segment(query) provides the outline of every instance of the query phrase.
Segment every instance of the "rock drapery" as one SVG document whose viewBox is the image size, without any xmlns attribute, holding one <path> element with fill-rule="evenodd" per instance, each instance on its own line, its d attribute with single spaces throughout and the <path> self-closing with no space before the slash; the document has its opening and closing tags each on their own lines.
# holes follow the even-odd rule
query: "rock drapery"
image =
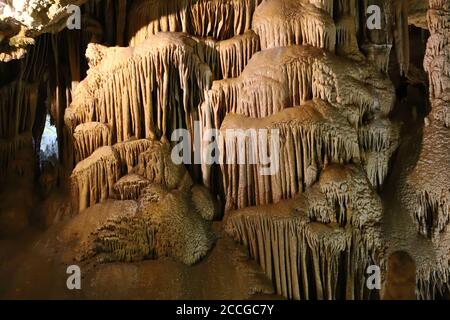
<svg viewBox="0 0 450 320">
<path fill-rule="evenodd" d="M 269 117 L 257 119 L 232 114 L 226 117 L 221 127 L 223 138 L 221 149 L 224 158 L 222 162 L 223 166 L 224 187 L 226 191 L 226 209 L 235 209 L 253 205 L 261 205 L 278 202 L 282 199 L 288 199 L 303 191 L 316 180 L 322 166 L 329 162 L 339 163 L 359 160 L 359 146 L 356 132 L 334 107 L 320 100 L 312 100 L 298 107 L 286 109 Z M 280 140 L 279 169 L 272 175 L 264 177 L 260 174 L 264 161 L 258 157 L 268 152 L 274 152 L 270 134 L 267 141 L 262 142 L 261 137 L 248 135 L 243 142 L 240 137 L 233 134 L 227 134 L 227 130 L 240 130 L 244 131 L 264 129 L 280 131 Z M 230 165 L 226 159 L 230 158 L 245 159 L 245 161 L 230 161 Z M 250 161 L 251 157 L 256 157 L 255 161 Z M 266 150 L 261 153 L 260 149 Z"/>
<path fill-rule="evenodd" d="M 73 205 L 81 211 L 96 204 L 115 197 L 121 200 L 133 200 L 138 202 L 137 210 L 134 215 L 125 214 L 100 221 L 96 229 L 80 244 L 77 259 L 85 260 L 95 257 L 103 262 L 112 261 L 137 261 L 145 259 L 153 259 L 164 256 L 171 256 L 189 265 L 194 263 L 206 255 L 215 240 L 208 221 L 213 218 L 215 209 L 209 192 L 198 186 L 194 186 L 189 174 L 184 166 L 175 164 L 171 161 L 169 145 L 145 140 L 132 140 L 112 147 L 101 147 L 90 156 L 77 164 L 72 174 L 73 199 L 80 202 Z M 120 179 L 122 164 L 126 164 L 130 167 L 135 163 L 135 167 Z"/>
<path fill-rule="evenodd" d="M 382 212 L 380 200 L 371 187 L 363 171 L 354 166 L 331 165 L 323 171 L 319 181 L 302 194 L 290 200 L 284 200 L 276 205 L 265 205 L 257 207 L 250 207 L 229 213 L 227 221 L 227 231 L 249 248 L 250 255 L 258 261 L 268 277 L 272 279 L 278 293 L 290 298 L 299 299 L 336 299 L 340 297 L 350 299 L 365 299 L 370 294 L 365 285 L 365 271 L 368 265 L 373 264 L 383 265 L 382 256 L 383 247 L 381 242 L 379 224 Z"/>
<path fill-rule="evenodd" d="M 209 221 L 221 218 L 210 192 L 225 205 L 225 228 L 257 261 L 280 295 L 293 299 L 379 298 L 365 287 L 367 265 L 378 264 L 386 274 L 384 241 L 380 231 L 384 208 L 375 190 L 381 191 L 389 174 L 391 158 L 399 143 L 400 127 L 390 119 L 397 93 L 389 77 L 394 71 L 411 80 L 415 71 L 411 65 L 408 23 L 423 27 L 423 1 L 409 0 L 195 0 L 21 1 L 28 9 L 0 11 L 0 62 L 0 73 L 0 173 L 24 175 L 22 152 L 36 147 L 47 111 L 57 127 L 61 161 L 71 186 L 74 220 L 104 203 L 129 204 L 130 212 L 100 220 L 77 249 L 81 260 L 134 261 L 169 256 L 189 265 L 205 257 L 215 241 Z M 430 0 L 427 28 L 430 32 L 424 66 L 429 75 L 432 111 L 426 118 L 420 155 L 408 182 L 415 195 L 408 202 L 419 232 L 435 242 L 445 242 L 449 217 L 449 132 L 449 1 Z M 201 130 L 218 129 L 222 135 L 219 147 L 221 159 L 244 157 L 244 163 L 203 164 L 186 167 L 172 163 L 169 140 L 174 129 L 187 129 L 192 135 L 195 121 L 201 122 Z M 227 132 L 231 130 L 278 130 L 280 134 L 280 168 L 274 175 L 260 176 L 261 165 L 247 162 L 258 157 L 257 148 L 271 150 L 271 137 L 256 142 L 252 135 L 240 140 Z M 435 267 L 417 260 L 417 297 L 430 300 L 448 289 L 448 260 L 443 259 Z M 67 5 L 83 4 L 83 30 L 62 32 Z M 376 5 L 382 9 L 381 30 L 367 28 L 367 6 Z M 437 256 L 449 254 L 443 249 Z"/>
<path fill-rule="evenodd" d="M 113 143 L 129 140 L 132 136 L 138 138 L 170 137 L 171 132 L 175 129 L 184 127 L 191 130 L 194 123 L 198 118 L 196 109 L 202 101 L 202 92 L 208 87 L 211 80 L 211 71 L 199 58 L 196 52 L 197 42 L 186 34 L 161 33 L 136 47 L 124 48 L 108 48 L 92 45 L 88 49 L 88 57 L 91 67 L 87 78 L 77 87 L 72 104 L 66 111 L 65 116 L 66 127 L 73 131 L 78 124 L 95 121 L 107 124 L 111 127 L 111 134 Z M 122 105 L 122 110 L 115 108 L 118 104 Z"/>
<path fill-rule="evenodd" d="M 421 152 L 414 171 L 410 177 L 410 186 L 415 190 L 416 198 L 412 211 L 418 226 L 419 232 L 435 239 L 446 227 L 450 221 L 450 202 L 449 149 L 450 145 L 449 116 L 450 94 L 450 45 L 449 40 L 450 32 L 449 17 L 450 3 L 446 1 L 430 1 L 430 7 L 428 13 L 428 24 L 431 35 L 428 41 L 424 64 L 425 70 L 429 73 L 430 95 L 432 110 L 429 115 L 423 133 L 424 138 Z"/>
</svg>

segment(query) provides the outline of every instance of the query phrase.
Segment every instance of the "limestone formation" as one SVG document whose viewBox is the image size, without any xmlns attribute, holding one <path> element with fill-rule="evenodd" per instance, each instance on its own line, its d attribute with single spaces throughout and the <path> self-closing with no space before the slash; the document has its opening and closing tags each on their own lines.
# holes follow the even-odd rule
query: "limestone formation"
<svg viewBox="0 0 450 320">
<path fill-rule="evenodd" d="M 338 110 L 327 103 L 320 100 L 314 100 L 297 107 L 286 109 L 266 118 L 254 119 L 232 114 L 227 116 L 221 127 L 223 142 L 220 147 L 223 158 L 222 163 L 227 202 L 226 209 L 235 209 L 253 205 L 261 205 L 278 202 L 282 199 L 287 199 L 294 196 L 316 181 L 322 167 L 327 163 L 347 163 L 353 160 L 358 161 L 360 155 L 357 134 L 344 117 L 340 115 Z M 265 176 L 261 175 L 261 170 L 266 166 L 263 157 L 276 152 L 279 158 L 269 165 L 275 166 L 277 160 L 279 168 L 274 168 L 274 174 Z M 236 130 L 253 130 L 257 131 L 262 129 L 270 130 L 267 136 L 267 141 L 262 141 L 262 134 L 249 135 L 242 137 L 234 134 Z M 280 139 L 279 152 L 273 142 L 274 130 L 279 130 Z M 252 157 L 256 157 L 255 161 L 251 161 Z"/>
<path fill-rule="evenodd" d="M 72 11 L 68 10 L 71 5 L 80 5 L 87 0 L 52 0 L 48 1 L 38 0 L 25 0 L 21 1 L 7 0 L 4 2 L 0 3 L 0 46 L 3 50 L 0 54 L 0 61 L 7 62 L 11 60 L 23 58 L 29 45 L 35 45 L 34 37 L 46 32 L 58 32 L 67 26 L 66 22 Z"/>
<path fill-rule="evenodd" d="M 158 185 L 151 185 L 142 191 L 136 214 L 130 217 L 123 217 L 109 220 L 101 227 L 92 234 L 92 246 L 90 254 L 99 255 L 102 261 L 137 261 L 145 259 L 155 259 L 159 257 L 170 256 L 188 265 L 193 264 L 205 256 L 213 244 L 214 236 L 209 228 L 209 224 L 196 211 L 186 192 L 182 190 L 176 190 L 170 191 Z"/>
<path fill-rule="evenodd" d="M 339 298 L 356 299 L 368 298 L 369 292 L 364 282 L 366 267 L 372 263 L 383 265 L 383 246 L 381 241 L 379 223 L 381 219 L 381 201 L 373 190 L 362 169 L 354 166 L 331 165 L 323 171 L 319 181 L 304 193 L 296 197 L 273 204 L 247 208 L 228 213 L 227 231 L 247 247 L 251 256 L 259 263 L 267 275 L 273 282 L 278 293 L 290 298 L 299 299 L 335 299 Z"/>
<path fill-rule="evenodd" d="M 90 122 L 78 125 L 75 129 L 74 136 L 76 158 L 76 163 L 84 159 L 93 153 L 97 149 L 100 147 L 110 145 L 111 143 L 111 137 L 110 130 L 108 126 L 104 124 L 95 122 Z"/>
<path fill-rule="evenodd" d="M 169 137 L 173 129 L 181 127 L 193 128 L 193 122 L 198 119 L 197 110 L 198 106 L 203 101 L 202 92 L 208 88 L 211 80 L 211 71 L 200 59 L 196 53 L 197 42 L 187 34 L 161 33 L 135 47 L 123 48 L 105 48 L 92 44 L 88 49 L 88 58 L 92 67 L 86 79 L 77 87 L 72 104 L 65 112 L 65 123 L 70 130 L 74 130 L 77 125 L 88 122 L 100 122 L 110 126 L 113 143 L 125 141 L 132 137 L 141 138 Z M 120 109 L 115 106 L 121 105 Z"/>
<path fill-rule="evenodd" d="M 90 206 L 115 195 L 121 200 L 138 200 L 138 209 L 135 214 L 109 218 L 101 222 L 82 245 L 79 258 L 83 260 L 97 256 L 102 261 L 136 261 L 146 259 L 153 259 L 164 256 L 171 256 L 187 264 L 193 264 L 206 254 L 212 245 L 214 237 L 207 222 L 215 216 L 215 209 L 210 195 L 206 190 L 198 186 L 193 186 L 189 174 L 182 165 L 174 165 L 171 161 L 166 144 L 155 143 L 139 155 L 136 171 L 119 179 L 116 171 L 120 171 L 119 155 L 110 147 L 100 148 L 89 158 L 79 163 L 74 170 L 73 178 L 77 183 L 81 194 L 87 188 L 91 202 Z M 100 184 L 96 181 L 90 182 L 104 173 L 102 171 L 113 170 L 117 180 L 111 189 L 112 180 Z M 80 198 L 80 210 L 86 208 L 85 200 Z"/>
<path fill-rule="evenodd" d="M 128 174 L 117 181 L 115 185 L 114 184 L 114 189 L 115 193 L 119 195 L 119 200 L 137 200 L 141 194 L 144 189 L 150 184 L 150 181 L 137 174 Z"/>
<path fill-rule="evenodd" d="M 319 9 L 314 5 L 294 0 L 266 0 L 255 11 L 252 27 L 261 39 L 261 45 L 262 49 L 287 46 L 296 44 L 300 45 L 307 44 L 320 48 L 324 48 L 330 51 L 335 51 L 336 35 L 336 27 L 331 16 L 324 11 Z"/>
<path fill-rule="evenodd" d="M 420 155 L 414 170 L 409 178 L 409 182 L 416 195 L 412 210 L 418 226 L 419 232 L 434 239 L 438 239 L 438 234 L 444 230 L 450 221 L 449 211 L 450 207 L 449 151 L 450 133 L 448 126 L 450 98 L 450 45 L 449 41 L 450 27 L 448 20 L 450 15 L 448 2 L 431 0 L 428 15 L 428 24 L 431 35 L 428 41 L 424 64 L 424 68 L 429 73 L 430 97 L 432 108 L 423 132 L 424 139 Z"/>
<path fill-rule="evenodd" d="M 117 279 L 117 289 L 131 278 L 137 292 L 158 282 L 140 282 L 131 270 L 143 270 L 155 279 L 175 268 L 174 283 L 185 282 L 190 299 L 216 288 L 206 279 L 222 282 L 233 272 L 252 282 L 248 268 L 236 268 L 229 253 L 239 250 L 248 255 L 261 278 L 272 285 L 275 293 L 289 299 L 433 299 L 450 297 L 450 59 L 449 0 L 87 0 L 5 0 L 0 5 L 0 234 L 1 259 L 9 267 L 26 254 L 17 248 L 28 247 L 44 252 L 49 272 L 62 269 L 59 263 L 81 265 L 91 286 L 99 279 Z M 0 263 L 0 281 L 10 283 L 0 293 L 19 297 L 33 281 Z M 82 29 L 65 29 L 71 4 L 80 5 Z M 49 125 L 54 125 L 52 142 L 57 148 L 49 166 L 44 160 L 45 137 Z M 383 291 L 371 290 L 367 285 L 368 267 L 379 267 Z M 27 235 L 29 225 L 50 228 Z M 127 269 L 127 277 L 108 278 L 112 275 Z M 59 249 L 49 250 L 53 242 L 59 242 Z M 246 295 L 259 293 L 256 285 Z M 182 156 L 183 163 L 176 162 L 174 155 Z M 30 244 L 28 238 L 37 239 L 38 245 Z M 22 277 L 27 285 L 13 282 Z M 8 239 L 13 235 L 24 243 Z M 229 243 L 217 249 L 221 240 Z M 181 131 L 182 141 L 175 141 Z M 228 286 L 242 288 L 239 283 Z"/>
<path fill-rule="evenodd" d="M 144 0 L 134 1 L 130 14 L 133 18 L 128 27 L 128 33 L 131 37 L 130 44 L 134 45 L 149 37 L 159 32 L 187 32 L 195 36 L 206 38 L 211 37 L 217 40 L 225 40 L 237 35 L 241 35 L 246 31 L 251 29 L 252 16 L 255 9 L 262 0 L 170 0 L 166 1 Z"/>
<path fill-rule="evenodd" d="M 103 147 L 96 150 L 94 153 L 84 160 L 78 163 L 73 172 L 71 177 L 74 202 L 74 206 L 80 211 L 99 202 L 104 201 L 113 193 L 113 189 L 115 182 L 120 178 L 120 162 L 117 154 L 112 147 Z"/>
<path fill-rule="evenodd" d="M 271 116 L 287 108 L 304 104 L 311 99 L 322 99 L 338 110 L 356 131 L 360 142 L 361 155 L 371 180 L 375 186 L 381 186 L 387 174 L 390 158 L 397 146 L 398 132 L 387 117 L 392 108 L 394 95 L 391 83 L 370 65 L 362 62 L 357 64 L 352 61 L 337 57 L 322 50 L 308 46 L 292 46 L 288 47 L 269 49 L 255 54 L 239 78 L 215 81 L 211 89 L 207 93 L 207 98 L 201 109 L 203 126 L 221 128 L 223 119 L 229 112 L 257 118 Z M 209 180 L 209 173 L 204 174 L 205 181 Z M 344 154 L 338 154 L 342 159 L 347 158 Z M 368 85 L 373 88 L 368 91 Z"/>
</svg>

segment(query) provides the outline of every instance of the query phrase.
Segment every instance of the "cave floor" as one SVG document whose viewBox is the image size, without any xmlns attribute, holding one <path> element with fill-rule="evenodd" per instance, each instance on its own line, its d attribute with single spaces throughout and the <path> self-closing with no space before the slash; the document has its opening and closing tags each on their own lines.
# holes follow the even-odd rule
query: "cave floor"
<svg viewBox="0 0 450 320">
<path fill-rule="evenodd" d="M 216 244 L 208 256 L 196 265 L 188 266 L 168 258 L 132 263 L 111 263 L 81 268 L 82 276 L 82 290 L 68 290 L 66 286 L 66 266 L 59 259 L 52 240 L 58 227 L 53 227 L 44 233 L 37 230 L 29 230 L 16 239 L 0 240 L 0 299 L 168 299 L 271 299 L 280 297 L 274 295 L 272 286 L 255 262 L 248 259 L 242 248 L 234 243 L 232 239 L 224 235 L 221 229 L 221 223 L 215 223 L 214 228 L 218 237 Z"/>
</svg>

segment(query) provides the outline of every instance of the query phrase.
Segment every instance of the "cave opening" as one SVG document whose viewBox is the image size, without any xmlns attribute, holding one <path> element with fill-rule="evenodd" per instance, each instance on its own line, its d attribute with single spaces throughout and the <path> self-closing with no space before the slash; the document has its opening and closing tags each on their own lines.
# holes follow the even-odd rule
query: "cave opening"
<svg viewBox="0 0 450 320">
<path fill-rule="evenodd" d="M 46 163 L 50 163 L 55 166 L 59 160 L 58 143 L 58 135 L 56 126 L 50 114 L 46 114 L 45 125 L 40 144 L 39 149 L 39 155 L 40 165 L 41 171 Z"/>
</svg>

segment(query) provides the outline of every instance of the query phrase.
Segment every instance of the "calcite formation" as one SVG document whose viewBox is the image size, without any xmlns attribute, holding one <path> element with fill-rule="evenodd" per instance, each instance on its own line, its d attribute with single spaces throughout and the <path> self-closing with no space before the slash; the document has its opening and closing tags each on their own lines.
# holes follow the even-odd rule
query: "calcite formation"
<svg viewBox="0 0 450 320">
<path fill-rule="evenodd" d="M 198 114 L 196 110 L 203 100 L 201 93 L 208 88 L 212 76 L 209 68 L 196 53 L 198 43 L 187 34 L 160 33 L 136 47 L 122 48 L 107 48 L 92 44 L 88 50 L 88 57 L 91 67 L 88 77 L 77 87 L 72 104 L 65 112 L 65 122 L 68 128 L 73 131 L 79 124 L 94 121 L 110 125 L 113 143 L 125 141 L 133 137 L 139 138 L 170 137 L 172 130 L 181 127 L 192 129 L 194 121 L 198 119 Z M 121 108 L 115 108 L 120 104 Z"/>
<path fill-rule="evenodd" d="M 214 241 L 214 235 L 210 229 L 210 222 L 215 214 L 215 208 L 208 190 L 194 185 L 186 169 L 181 165 L 176 165 L 171 162 L 168 145 L 155 142 L 145 151 L 140 154 L 135 173 L 131 173 L 120 178 L 120 158 L 112 147 L 103 147 L 97 150 L 88 158 L 77 164 L 72 177 L 76 189 L 80 195 L 80 210 L 114 196 L 121 200 L 134 200 L 138 202 L 137 210 L 133 215 L 125 214 L 102 220 L 80 245 L 77 258 L 83 260 L 95 258 L 102 262 L 115 261 L 137 261 L 145 259 L 154 259 L 165 256 L 170 256 L 186 264 L 193 264 L 206 255 Z M 108 181 L 99 181 L 99 177 L 108 177 Z"/>
<path fill-rule="evenodd" d="M 292 0 L 269 0 L 263 2 L 255 11 L 252 27 L 260 37 L 262 49 L 277 47 L 281 47 L 296 44 L 308 44 L 316 47 L 328 49 L 330 51 L 334 51 L 336 42 L 336 27 L 332 18 L 328 13 L 311 4 L 300 1 Z"/>
<path fill-rule="evenodd" d="M 335 109 L 343 115 L 346 123 L 353 127 L 360 143 L 361 156 L 374 186 L 381 186 L 387 174 L 390 157 L 397 146 L 398 132 L 387 117 L 393 106 L 394 93 L 391 83 L 372 66 L 364 62 L 356 64 L 349 60 L 337 57 L 320 49 L 309 46 L 292 46 L 265 50 L 254 55 L 241 75 L 237 78 L 215 81 L 207 94 L 206 102 L 201 108 L 203 126 L 220 128 L 224 119 L 229 112 L 257 118 L 271 116 L 293 106 L 300 106 L 312 99 L 319 99 L 330 104 L 330 110 Z M 348 158 L 344 153 L 339 153 L 337 161 Z M 304 166 L 316 166 L 308 162 Z M 210 175 L 206 174 L 203 178 L 208 179 Z M 316 104 L 323 107 L 323 102 Z M 373 88 L 368 91 L 368 85 Z M 317 135 L 321 134 L 313 130 Z"/>
<path fill-rule="evenodd" d="M 365 285 L 365 271 L 367 266 L 376 263 L 383 266 L 383 247 L 380 235 L 380 226 L 382 207 L 379 197 L 373 190 L 362 169 L 355 166 L 330 165 L 323 172 L 318 182 L 298 196 L 280 203 L 247 208 L 230 212 L 226 222 L 228 232 L 249 248 L 250 255 L 258 261 L 268 277 L 272 279 L 278 293 L 290 298 L 299 299 L 335 299 L 344 297 L 350 299 L 366 299 L 370 293 Z"/>
<path fill-rule="evenodd" d="M 211 37 L 217 40 L 225 40 L 237 35 L 241 35 L 246 31 L 251 29 L 252 16 L 257 6 L 263 0 L 170 0 L 166 1 L 144 0 L 140 0 L 134 2 L 129 14 L 134 17 L 133 21 L 128 24 L 128 34 L 132 36 L 130 40 L 132 45 L 145 39 L 150 35 L 160 32 L 187 32 L 195 36 L 202 37 Z"/>
<path fill-rule="evenodd" d="M 130 174 L 123 177 L 116 182 L 114 186 L 114 190 L 120 200 L 137 200 L 140 195 L 145 188 L 150 184 L 149 180 L 137 174 Z"/>
<path fill-rule="evenodd" d="M 80 5 L 87 0 L 23 0 L 21 1 L 9 0 L 0 3 L 0 45 L 3 49 L 0 55 L 0 61 L 8 61 L 21 58 L 25 55 L 27 48 L 35 43 L 33 38 L 45 32 L 56 32 L 65 28 L 67 19 L 73 12 L 69 9 L 71 5 Z"/>
<path fill-rule="evenodd" d="M 48 51 L 43 44 L 37 44 L 29 53 L 27 57 L 20 61 L 21 70 L 17 74 L 9 75 L 11 70 L 8 65 L 0 62 L 0 72 L 1 76 L 0 85 L 0 148 L 3 150 L 0 155 L 0 179 L 7 173 L 10 165 L 20 153 L 26 150 L 30 150 L 34 140 L 40 139 L 39 135 L 32 131 L 39 121 L 37 116 L 39 105 L 39 85 L 37 80 L 42 78 L 45 70 L 45 63 L 44 58 Z"/>
<path fill-rule="evenodd" d="M 42 181 L 39 197 L 64 196 L 65 188 L 69 189 L 67 211 L 72 214 L 58 235 L 70 245 L 66 253 L 68 260 L 83 263 L 131 262 L 170 257 L 189 266 L 207 258 L 216 238 L 213 230 L 225 230 L 260 267 L 278 294 L 290 299 L 353 299 L 402 298 L 399 286 L 407 288 L 406 296 L 430 299 L 449 294 L 450 158 L 449 1 L 385 0 L 107 0 L 88 1 L 52 0 L 7 1 L 0 8 L 0 179 Z M 56 126 L 59 151 L 51 181 L 45 187 L 45 170 L 37 155 L 47 115 Z M 407 113 L 414 119 L 422 116 L 403 105 L 422 82 L 420 73 L 428 72 L 431 109 L 420 128 L 406 118 L 406 128 L 397 120 Z M 420 130 L 417 159 L 394 158 L 407 182 L 396 189 L 390 177 L 394 153 L 409 143 L 399 138 Z M 429 36 L 422 70 L 418 67 L 410 36 L 419 32 L 409 24 L 428 29 Z M 81 5 L 82 30 L 63 30 L 69 4 Z M 183 150 L 183 157 L 190 163 L 175 163 L 172 152 L 178 132 L 188 133 L 188 150 Z M 385 290 L 381 293 L 366 286 L 368 267 L 379 266 Z M 408 268 L 404 283 L 394 280 L 400 261 Z M 7 207 L 4 215 L 0 212 L 0 231 L 14 213 Z M 398 194 L 402 201 L 389 201 L 390 193 Z M 26 159 L 37 172 L 27 172 Z M 217 139 L 207 141 L 210 133 L 217 134 Z M 424 26 L 424 9 L 428 9 L 427 22 Z M 187 276 L 192 269 L 183 266 Z"/>
<path fill-rule="evenodd" d="M 417 195 L 413 205 L 412 211 L 418 226 L 419 232 L 436 240 L 440 232 L 444 231 L 450 220 L 450 205 L 449 146 L 450 132 L 448 126 L 450 98 L 450 75 L 449 71 L 450 61 L 450 26 L 448 22 L 450 15 L 450 4 L 446 1 L 434 1 L 430 2 L 430 8 L 428 12 L 428 24 L 431 35 L 428 41 L 424 64 L 424 68 L 429 73 L 430 97 L 432 109 L 427 119 L 423 134 L 424 138 L 421 152 L 413 173 L 409 178 L 409 183 Z"/>
<path fill-rule="evenodd" d="M 227 116 L 221 127 L 223 142 L 221 146 L 221 152 L 224 158 L 222 168 L 227 201 L 226 209 L 232 209 L 241 208 L 252 205 L 261 205 L 278 202 L 282 199 L 291 198 L 316 181 L 321 169 L 325 163 L 340 163 L 353 161 L 358 161 L 360 156 L 357 133 L 336 108 L 321 100 L 311 100 L 300 106 L 286 109 L 271 116 L 257 119 L 233 114 Z M 278 152 L 274 148 L 272 137 L 274 130 L 279 130 L 280 140 L 278 159 L 273 159 L 278 162 L 279 168 L 271 175 L 263 176 L 260 172 L 264 166 L 262 156 L 270 152 Z M 236 130 L 253 130 L 257 131 L 263 129 L 270 131 L 266 141 L 261 141 L 261 135 L 248 135 L 243 137 L 233 134 Z M 226 161 L 233 156 L 237 161 Z M 255 161 L 250 161 L 251 157 L 256 157 Z"/>
<path fill-rule="evenodd" d="M 93 153 L 97 149 L 100 147 L 110 145 L 111 143 L 111 135 L 110 130 L 108 126 L 102 123 L 92 122 L 82 124 L 78 125 L 75 129 L 74 135 L 74 139 L 76 156 L 76 163 L 84 159 Z"/>
<path fill-rule="evenodd" d="M 81 211 L 101 201 L 105 201 L 113 192 L 114 183 L 120 178 L 120 163 L 118 155 L 112 147 L 103 147 L 98 149 L 90 156 L 77 164 L 71 176 L 73 186 L 72 187 L 74 197 L 74 207 Z"/>
</svg>

